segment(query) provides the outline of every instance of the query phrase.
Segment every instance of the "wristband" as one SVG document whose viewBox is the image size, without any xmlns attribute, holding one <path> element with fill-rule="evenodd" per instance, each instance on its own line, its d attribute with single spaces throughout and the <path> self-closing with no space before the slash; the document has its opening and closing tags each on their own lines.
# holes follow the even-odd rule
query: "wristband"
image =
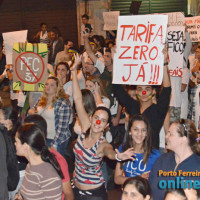
<svg viewBox="0 0 200 200">
<path fill-rule="evenodd" d="M 123 161 L 119 159 L 116 153 L 115 156 L 116 160 L 120 162 L 121 161 Z"/>
</svg>

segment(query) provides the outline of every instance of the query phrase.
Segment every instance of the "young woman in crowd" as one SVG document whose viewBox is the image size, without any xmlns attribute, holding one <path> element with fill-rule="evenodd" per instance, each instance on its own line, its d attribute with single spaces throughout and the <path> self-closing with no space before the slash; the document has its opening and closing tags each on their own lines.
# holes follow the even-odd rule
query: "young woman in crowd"
<svg viewBox="0 0 200 200">
<path fill-rule="evenodd" d="M 127 179 L 123 185 L 123 189 L 122 198 L 120 199 L 125 200 L 144 200 L 150 200 L 151 198 L 151 190 L 149 184 L 147 180 L 139 176 L 135 177 L 134 177 Z"/>
<path fill-rule="evenodd" d="M 192 121 L 188 120 L 181 119 L 180 121 L 175 121 L 170 127 L 167 135 L 166 136 L 166 148 L 172 152 L 163 154 L 160 158 L 157 159 L 150 173 L 149 182 L 152 187 L 153 197 L 156 199 L 163 199 L 165 194 L 166 188 L 162 188 L 160 184 L 159 184 L 161 180 L 166 182 L 167 184 L 169 180 L 176 181 L 176 178 L 183 176 L 178 172 L 192 172 L 200 171 L 200 139 L 197 134 L 195 125 Z M 159 175 L 159 171 L 172 172 L 177 172 L 177 175 L 173 176 L 163 176 L 161 172 Z M 199 180 L 199 176 L 184 176 L 184 180 Z"/>
<path fill-rule="evenodd" d="M 89 117 L 83 105 L 82 98 L 78 83 L 77 74 L 77 67 L 81 61 L 81 57 L 77 57 L 75 62 L 72 68 L 73 84 L 73 96 L 77 112 L 80 122 L 82 130 L 82 134 L 80 135 L 74 148 L 75 158 L 75 170 L 73 175 L 75 187 L 74 189 L 75 193 L 75 199 L 92 199 L 107 200 L 107 194 L 105 189 L 104 180 L 101 169 L 101 162 L 104 156 L 108 157 L 109 159 L 116 160 L 116 159 L 121 160 L 133 159 L 133 149 L 131 148 L 124 152 L 120 154 L 116 149 L 116 153 L 110 144 L 105 140 L 104 135 L 104 129 L 109 126 L 110 118 L 110 111 L 105 107 L 98 107 L 95 111 L 91 117 Z"/>
<path fill-rule="evenodd" d="M 90 90 L 93 94 L 96 102 L 97 107 L 98 105 L 102 105 L 108 108 L 110 108 L 110 101 L 108 97 L 107 98 L 102 84 L 100 79 L 98 77 L 90 76 L 86 79 L 86 89 Z M 99 99 L 100 96 L 100 101 Z M 103 101 L 103 105 L 102 103 Z"/>
<path fill-rule="evenodd" d="M 160 156 L 160 152 L 156 149 L 152 149 L 152 137 L 151 128 L 149 123 L 145 117 L 141 115 L 136 115 L 132 117 L 130 117 L 128 125 L 126 141 L 125 144 L 122 144 L 119 149 L 119 152 L 124 152 L 129 148 L 133 148 L 135 156 L 133 161 L 118 162 L 116 166 L 115 175 L 114 179 L 116 184 L 118 184 L 122 185 L 129 177 L 140 176 L 147 179 L 154 163 L 159 156 Z M 125 177 L 124 175 L 125 172 Z"/>
<path fill-rule="evenodd" d="M 15 141 L 16 151 L 18 156 L 24 156 L 29 162 L 26 168 L 25 176 L 20 189 L 18 193 L 15 198 L 19 200 L 24 199 L 22 200 L 31 199 L 44 199 L 61 200 L 62 192 L 62 184 L 61 180 L 63 177 L 63 175 L 59 165 L 52 153 L 51 154 L 46 145 L 44 134 L 38 126 L 34 124 L 24 124 L 18 129 L 15 137 Z"/>
<path fill-rule="evenodd" d="M 67 62 L 61 62 L 57 64 L 55 68 L 55 75 L 59 80 L 62 87 L 63 85 L 63 88 L 66 94 L 69 95 L 69 99 L 72 106 L 73 104 L 72 87 L 72 81 L 70 80 L 71 78 L 71 73 L 70 68 Z"/>
<path fill-rule="evenodd" d="M 96 108 L 96 103 L 93 95 L 91 91 L 87 89 L 83 89 L 81 90 L 82 98 L 83 105 L 89 117 L 91 117 Z M 82 133 L 81 126 L 78 118 L 77 116 L 76 121 L 74 125 L 74 132 L 79 135 Z M 77 89 L 80 91 L 80 88 Z"/>
<path fill-rule="evenodd" d="M 44 117 L 44 118 L 47 122 L 48 125 L 47 130 L 47 142 L 48 146 L 52 146 L 53 145 L 58 151 L 61 155 L 65 156 L 65 153 L 71 133 L 69 129 L 69 123 L 72 110 L 68 98 L 59 82 L 58 78 L 54 77 L 49 77 L 46 82 L 45 85 L 44 91 L 40 101 L 37 106 L 29 110 L 29 114 L 36 114 L 36 113 Z"/>
<path fill-rule="evenodd" d="M 73 106 L 73 101 L 72 88 L 71 73 L 70 68 L 67 62 L 61 62 L 57 64 L 55 68 L 55 76 L 58 78 L 61 85 L 62 87 L 63 85 L 64 92 L 69 96 L 69 100 L 72 108 Z M 73 123 L 73 111 L 71 114 L 69 123 L 70 131 L 72 131 L 73 126 L 72 121 Z"/>
<path fill-rule="evenodd" d="M 152 143 L 154 148 L 159 149 L 159 134 L 164 122 L 166 114 L 167 114 L 169 105 L 171 90 L 171 85 L 169 76 L 168 72 L 167 59 L 167 52 L 165 55 L 165 62 L 163 78 L 163 86 L 162 91 L 156 104 L 153 103 L 152 98 L 156 93 L 156 91 L 154 87 L 150 85 L 137 85 L 136 88 L 136 94 L 139 101 L 132 99 L 127 93 L 121 85 L 113 84 L 114 92 L 117 98 L 121 104 L 125 107 L 127 112 L 131 116 L 138 114 L 142 114 L 147 117 L 150 123 L 152 130 Z"/>
<path fill-rule="evenodd" d="M 54 155 L 58 163 L 59 164 L 64 177 L 62 180 L 62 200 L 74 200 L 74 197 L 73 192 L 71 186 L 70 176 L 69 174 L 68 165 L 64 157 L 60 154 L 53 148 L 49 148 L 50 152 Z M 30 115 L 26 118 L 25 119 L 24 123 L 33 123 L 37 125 L 43 132 L 46 139 L 47 131 L 47 125 L 46 121 L 42 116 L 35 114 L 34 115 Z"/>
</svg>

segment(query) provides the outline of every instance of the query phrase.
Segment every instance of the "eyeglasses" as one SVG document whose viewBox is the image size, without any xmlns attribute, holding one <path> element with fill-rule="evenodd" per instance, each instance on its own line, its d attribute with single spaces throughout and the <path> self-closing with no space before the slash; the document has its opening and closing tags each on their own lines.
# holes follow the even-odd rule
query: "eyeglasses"
<svg viewBox="0 0 200 200">
<path fill-rule="evenodd" d="M 182 126 L 183 126 L 184 130 L 184 134 L 187 138 L 188 133 L 187 135 L 187 129 L 185 124 L 185 120 L 184 119 L 180 119 L 180 121 L 179 121 Z"/>
</svg>

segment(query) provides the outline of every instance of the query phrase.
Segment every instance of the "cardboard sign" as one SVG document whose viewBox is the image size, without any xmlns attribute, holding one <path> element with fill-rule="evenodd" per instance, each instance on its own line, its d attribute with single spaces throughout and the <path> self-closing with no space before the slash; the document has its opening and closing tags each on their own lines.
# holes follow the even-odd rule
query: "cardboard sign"
<svg viewBox="0 0 200 200">
<path fill-rule="evenodd" d="M 48 57 L 48 53 L 47 44 L 34 44 L 34 45 L 30 43 L 14 43 L 13 48 L 13 67 L 14 71 L 13 78 L 13 90 L 35 91 L 43 91 L 44 87 L 44 83 L 45 83 L 48 77 L 47 67 Z"/>
<path fill-rule="evenodd" d="M 118 25 L 117 41 L 117 45 L 116 54 L 114 55 L 113 78 L 113 83 L 122 84 L 145 85 L 158 85 L 162 83 L 163 72 L 164 56 L 162 52 L 164 45 L 166 36 L 167 24 L 167 20 L 168 16 L 164 15 L 142 15 L 138 16 L 119 16 Z"/>
<path fill-rule="evenodd" d="M 13 64 L 12 61 L 12 56 L 13 44 L 16 42 L 26 42 L 27 40 L 27 35 L 28 31 L 26 30 L 22 30 L 24 31 L 19 31 L 3 33 L 2 36 L 3 34 L 4 43 L 5 47 L 6 63 L 9 64 Z"/>
<path fill-rule="evenodd" d="M 118 16 L 120 15 L 120 11 L 111 11 L 109 12 L 103 12 L 104 26 L 104 30 L 117 30 L 118 24 Z"/>
<path fill-rule="evenodd" d="M 200 16 L 195 16 L 197 17 L 186 17 L 185 20 L 185 24 L 187 25 L 187 29 L 190 35 L 191 41 L 194 42 L 199 42 L 200 40 Z"/>
<path fill-rule="evenodd" d="M 185 17 L 183 13 L 181 12 L 173 12 L 171 13 L 155 13 L 158 14 L 167 15 L 168 17 L 168 26 L 184 26 L 185 22 Z"/>
<path fill-rule="evenodd" d="M 184 46 L 184 35 L 185 27 L 183 26 L 179 27 L 171 26 L 167 28 L 167 40 L 169 59 L 169 63 L 168 68 L 169 66 L 169 72 L 170 76 L 177 76 L 182 77 L 183 62 Z"/>
</svg>

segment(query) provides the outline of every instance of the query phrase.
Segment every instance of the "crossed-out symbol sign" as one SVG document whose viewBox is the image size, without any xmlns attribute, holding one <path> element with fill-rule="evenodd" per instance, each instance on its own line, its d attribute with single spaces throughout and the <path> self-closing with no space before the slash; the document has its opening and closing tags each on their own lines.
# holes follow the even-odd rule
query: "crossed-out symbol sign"
<svg viewBox="0 0 200 200">
<path fill-rule="evenodd" d="M 15 62 L 15 71 L 17 76 L 22 82 L 30 84 L 34 84 L 38 83 L 41 79 L 44 73 L 44 67 L 45 69 L 44 62 L 41 56 L 33 52 L 23 52 L 25 53 L 21 53 L 17 58 Z"/>
</svg>

